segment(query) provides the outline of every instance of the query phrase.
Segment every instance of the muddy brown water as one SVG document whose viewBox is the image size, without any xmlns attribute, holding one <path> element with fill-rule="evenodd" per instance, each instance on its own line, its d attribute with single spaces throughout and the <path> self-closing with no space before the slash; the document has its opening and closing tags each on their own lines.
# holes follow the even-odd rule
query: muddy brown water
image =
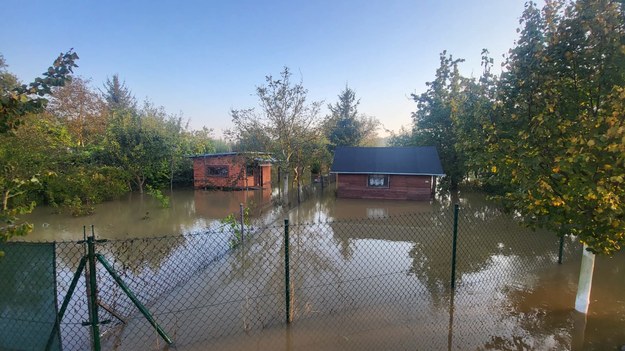
<svg viewBox="0 0 625 351">
<path fill-rule="evenodd" d="M 162 208 L 158 202 L 147 194 L 132 193 L 119 200 L 96 204 L 94 214 L 80 217 L 73 217 L 66 213 L 59 213 L 58 209 L 44 206 L 36 208 L 32 214 L 23 217 L 35 226 L 33 232 L 26 237 L 16 239 L 30 241 L 54 241 L 81 240 L 83 236 L 83 226 L 87 226 L 90 233 L 90 226 L 94 225 L 95 233 L 100 238 L 115 239 L 139 238 L 165 236 L 174 236 L 197 231 L 215 225 L 229 214 L 240 214 L 240 204 L 254 208 L 252 214 L 253 218 L 262 218 L 272 212 L 272 189 L 232 191 L 176 190 L 172 193 L 166 193 L 170 199 L 170 207 Z"/>
<path fill-rule="evenodd" d="M 225 312 L 214 307 L 193 309 L 177 319 L 177 338 L 189 337 L 177 347 L 184 350 L 590 350 L 618 350 L 625 342 L 625 255 L 597 258 L 589 312 L 586 317 L 573 310 L 581 252 L 574 240 L 567 238 L 564 264 L 557 265 L 557 239 L 545 232 L 532 233 L 503 217 L 488 224 L 504 230 L 491 230 L 485 225 L 459 227 L 457 287 L 454 293 L 447 287 L 450 270 L 448 238 L 442 239 L 437 235 L 430 240 L 407 238 L 403 232 L 387 231 L 380 235 L 374 228 L 386 218 L 399 218 L 399 227 L 406 226 L 405 217 L 416 212 L 431 220 L 418 225 L 441 228 L 429 214 L 451 213 L 451 200 L 441 199 L 429 202 L 383 201 L 336 199 L 331 188 L 323 192 L 285 214 L 272 206 L 276 191 L 221 192 L 184 190 L 172 193 L 170 209 L 162 209 L 150 197 L 133 194 L 125 199 L 98 205 L 94 215 L 78 218 L 54 213 L 50 208 L 39 208 L 27 218 L 36 226 L 34 232 L 25 239 L 31 241 L 64 241 L 82 239 L 82 225 L 95 225 L 97 236 L 110 239 L 145 238 L 165 235 L 176 236 L 216 225 L 221 218 L 238 211 L 240 202 L 253 207 L 252 217 L 269 224 L 280 225 L 285 217 L 295 225 L 303 223 L 340 223 L 336 225 L 294 227 L 292 234 L 293 266 L 295 285 L 301 289 L 294 304 L 297 316 L 289 328 L 284 328 L 282 296 L 280 226 L 259 236 L 245 255 L 229 254 L 208 269 L 193 274 L 192 280 L 167 293 L 158 304 L 150 306 L 158 316 L 159 309 L 172 310 L 179 302 L 186 285 L 200 281 L 204 292 L 226 291 L 225 295 L 244 296 L 265 280 L 259 294 L 274 297 L 257 300 L 255 309 L 247 301 L 228 311 L 234 318 L 216 321 L 222 324 L 193 334 L 182 326 L 186 317 L 191 325 L 202 316 Z M 478 194 L 465 194 L 459 198 L 465 220 L 479 222 L 496 215 L 496 207 Z M 117 349 L 162 349 L 164 344 L 152 336 L 148 343 L 132 336 L 143 334 L 146 327 L 137 322 L 126 327 L 116 335 L 125 341 L 115 345 Z M 258 328 L 241 327 L 245 310 L 252 315 L 260 310 L 271 317 Z M 152 270 L 167 264 L 171 251 L 153 259 Z M 371 230 L 354 230 L 349 222 L 364 219 L 369 222 Z M 194 303 L 201 307 L 214 302 L 206 293 Z M 357 279 L 346 279 L 360 274 L 368 279 L 366 284 Z M 526 236 L 528 240 L 510 239 L 508 235 Z M 184 244 L 171 250 L 185 254 Z M 321 281 L 329 287 L 316 288 Z M 225 327 L 235 331 L 223 333 Z"/>
</svg>

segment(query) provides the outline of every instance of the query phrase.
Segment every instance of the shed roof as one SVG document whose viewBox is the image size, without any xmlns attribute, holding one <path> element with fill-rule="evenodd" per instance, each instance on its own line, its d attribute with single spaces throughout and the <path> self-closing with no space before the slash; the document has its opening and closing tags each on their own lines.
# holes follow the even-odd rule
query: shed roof
<svg viewBox="0 0 625 351">
<path fill-rule="evenodd" d="M 232 152 L 212 153 L 191 155 L 187 157 L 194 159 L 195 158 L 205 158 L 218 157 L 229 156 L 242 155 L 250 157 L 256 157 L 255 160 L 262 160 L 272 162 L 276 161 L 272 158 L 272 154 L 268 152 L 249 152 Z"/>
<path fill-rule="evenodd" d="M 432 146 L 424 146 L 420 147 L 339 147 L 335 150 L 334 161 L 331 168 L 331 173 L 372 174 L 424 175 L 445 176 L 436 148 Z"/>
</svg>

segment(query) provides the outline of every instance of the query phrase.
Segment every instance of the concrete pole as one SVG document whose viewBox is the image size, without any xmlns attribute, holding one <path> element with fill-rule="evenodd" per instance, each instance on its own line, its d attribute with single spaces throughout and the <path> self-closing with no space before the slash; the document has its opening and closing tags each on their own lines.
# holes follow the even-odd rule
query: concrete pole
<svg viewBox="0 0 625 351">
<path fill-rule="evenodd" d="M 593 272 L 594 269 L 595 255 L 589 251 L 587 251 L 587 247 L 584 243 L 578 286 L 575 304 L 575 309 L 583 314 L 587 314 L 588 308 L 589 306 Z"/>
</svg>

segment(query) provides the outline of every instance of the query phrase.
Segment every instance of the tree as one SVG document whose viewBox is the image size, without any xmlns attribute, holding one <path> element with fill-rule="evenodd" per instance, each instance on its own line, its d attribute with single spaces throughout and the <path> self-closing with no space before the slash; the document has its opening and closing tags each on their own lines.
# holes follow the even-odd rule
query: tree
<svg viewBox="0 0 625 351">
<path fill-rule="evenodd" d="M 11 73 L 6 70 L 8 66 L 3 56 L 0 53 L 0 91 L 5 92 L 15 89 L 18 85 L 18 79 Z"/>
<path fill-rule="evenodd" d="M 220 142 L 220 149 L 216 149 L 216 143 L 212 136 L 213 130 L 206 127 L 201 128 L 203 129 L 197 130 L 186 131 L 185 140 L 186 144 L 185 148 L 185 154 L 188 155 L 204 154 L 216 152 L 227 152 L 231 151 L 228 145 L 223 141 Z"/>
<path fill-rule="evenodd" d="M 323 124 L 324 133 L 328 141 L 331 152 L 338 146 L 356 146 L 360 145 L 376 136 L 376 131 L 379 126 L 379 122 L 374 117 L 367 117 L 358 113 L 358 106 L 361 101 L 356 99 L 355 91 L 347 86 L 338 96 L 339 100 L 334 104 L 329 104 L 330 115 L 327 116 Z"/>
<path fill-rule="evenodd" d="M 17 128 L 21 123 L 24 116 L 28 114 L 32 114 L 42 112 L 48 101 L 45 96 L 50 95 L 53 87 L 63 86 L 67 81 L 71 80 L 70 75 L 77 66 L 75 62 L 78 58 L 77 54 L 71 50 L 64 54 L 60 54 L 53 64 L 47 71 L 43 73 L 43 78 L 37 78 L 28 85 L 23 84 L 11 89 L 9 84 L 0 93 L 0 133 L 7 133 Z"/>
<path fill-rule="evenodd" d="M 234 128 L 225 131 L 225 135 L 228 139 L 234 145 L 234 149 L 238 151 L 249 151 L 253 152 L 261 150 L 274 151 L 275 147 L 274 141 L 265 128 L 264 124 L 260 123 L 253 119 L 249 119 L 245 116 L 250 116 L 255 114 L 255 109 L 243 109 L 230 111 L 234 121 L 235 116 L 241 116 L 241 118 L 246 120 L 245 123 L 241 123 Z"/>
<path fill-rule="evenodd" d="M 260 112 L 252 109 L 231 110 L 232 120 L 235 126 L 231 134 L 236 136 L 239 141 L 251 137 L 259 142 L 259 146 L 263 146 L 267 149 L 275 151 L 284 168 L 294 170 L 294 182 L 299 183 L 301 173 L 308 160 L 306 153 L 307 147 L 319 137 L 317 116 L 322 102 L 307 103 L 308 90 L 303 87 L 302 82 L 292 84 L 290 71 L 286 66 L 281 73 L 279 79 L 275 79 L 270 75 L 265 78 L 266 84 L 256 88 L 256 94 L 259 100 Z"/>
<path fill-rule="evenodd" d="M 494 189 L 484 182 L 489 173 L 485 169 L 483 165 L 489 160 L 484 140 L 488 138 L 490 131 L 489 127 L 498 119 L 497 100 L 497 77 L 491 71 L 494 60 L 488 56 L 488 50 L 484 49 L 482 53 L 482 61 L 483 73 L 477 82 L 473 79 L 462 79 L 462 87 L 457 102 L 457 111 L 451 115 L 456 136 L 456 152 L 464 155 L 466 176 L 468 180 L 475 181 L 474 185 L 478 185 L 491 192 L 500 190 L 500 188 Z"/>
<path fill-rule="evenodd" d="M 387 145 L 393 147 L 401 147 L 414 145 L 414 139 L 412 135 L 412 131 L 402 126 L 397 133 L 391 130 L 386 130 L 390 134 L 387 140 Z"/>
<path fill-rule="evenodd" d="M 64 54 L 60 54 L 49 69 L 43 74 L 43 78 L 37 78 L 28 85 L 20 85 L 13 87 L 17 80 L 10 81 L 12 75 L 8 75 L 5 71 L 6 66 L 3 60 L 0 66 L 3 82 L 0 94 L 0 136 L 4 137 L 13 132 L 21 124 L 27 115 L 42 112 L 48 101 L 45 97 L 50 94 L 53 87 L 62 86 L 71 79 L 70 75 L 77 66 L 75 62 L 79 57 L 71 50 Z M 33 203 L 24 204 L 14 203 L 12 199 L 24 192 L 26 187 L 36 184 L 38 180 L 35 174 L 17 175 L 12 172 L 12 166 L 4 162 L 2 175 L 0 175 L 0 190 L 2 194 L 2 207 L 0 211 L 0 241 L 4 241 L 16 235 L 25 235 L 32 229 L 32 225 L 28 223 L 18 223 L 17 216 L 32 211 Z M 5 141 L 4 146 L 8 146 L 9 141 Z M 18 149 L 17 145 L 13 145 L 13 149 Z M 5 80 L 5 76 L 10 78 Z"/>
<path fill-rule="evenodd" d="M 119 75 L 115 73 L 112 78 L 108 78 L 104 85 L 104 91 L 101 91 L 102 95 L 107 103 L 108 107 L 111 111 L 115 110 L 136 109 L 136 100 L 129 88 L 125 87 L 125 82 L 120 82 Z"/>
<path fill-rule="evenodd" d="M 94 142 L 101 140 L 105 132 L 108 121 L 108 112 L 104 101 L 99 94 L 89 87 L 89 81 L 78 77 L 74 77 L 71 82 L 62 87 L 54 88 L 52 98 L 48 106 L 47 110 L 61 120 L 62 123 L 66 126 L 79 147 L 83 147 Z"/>
<path fill-rule="evenodd" d="M 458 72 L 458 64 L 464 60 L 458 59 L 454 60 L 452 56 L 443 51 L 440 55 L 440 65 L 436 72 L 435 80 L 427 83 L 428 91 L 420 95 L 412 94 L 412 97 L 417 104 L 417 111 L 412 114 L 413 122 L 413 132 L 414 144 L 418 146 L 435 146 L 440 156 L 442 165 L 446 175 L 440 182 L 451 190 L 456 190 L 466 173 L 464 155 L 456 148 L 457 140 L 457 133 L 455 129 L 454 114 L 457 114 L 460 101 L 460 92 L 463 79 Z"/>
<path fill-rule="evenodd" d="M 338 96 L 339 101 L 334 104 L 329 104 L 328 107 L 331 113 L 326 119 L 324 125 L 329 143 L 330 149 L 333 150 L 338 146 L 353 146 L 358 145 L 362 137 L 363 130 L 357 118 L 358 114 L 357 108 L 361 100 L 356 100 L 355 92 L 347 86 Z"/>
<path fill-rule="evenodd" d="M 168 139 L 163 124 L 163 117 L 147 104 L 145 109 L 140 112 L 133 110 L 115 110 L 106 136 L 105 149 L 106 163 L 111 163 L 120 167 L 125 170 L 139 192 L 143 193 L 146 184 L 159 184 L 169 177 L 172 143 Z"/>
<path fill-rule="evenodd" d="M 496 184 L 508 184 L 505 194 L 500 197 L 506 205 L 518 211 L 530 225 L 548 228 L 561 235 L 575 234 L 594 253 L 611 254 L 622 249 L 625 244 L 625 111 L 625 17 L 623 7 L 617 1 L 601 0 L 586 0 L 573 3 L 558 1 L 548 2 L 541 11 L 531 3 L 527 4 L 522 19 L 523 29 L 515 47 L 511 51 L 499 87 L 500 117 L 486 126 L 492 130 L 487 141 L 489 161 L 484 166 L 491 174 L 490 181 Z"/>
</svg>

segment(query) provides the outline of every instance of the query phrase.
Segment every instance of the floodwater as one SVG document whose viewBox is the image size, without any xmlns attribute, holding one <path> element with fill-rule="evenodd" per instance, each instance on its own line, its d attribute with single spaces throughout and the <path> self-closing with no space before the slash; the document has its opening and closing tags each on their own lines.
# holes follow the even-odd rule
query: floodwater
<svg viewBox="0 0 625 351">
<path fill-rule="evenodd" d="M 21 241 L 67 241 L 83 239 L 83 226 L 87 227 L 88 235 L 93 224 L 97 238 L 112 239 L 145 238 L 149 237 L 174 236 L 196 232 L 212 226 L 219 226 L 219 221 L 232 214 L 240 216 L 240 203 L 251 209 L 250 218 L 267 224 L 285 217 L 298 222 L 312 222 L 351 218 L 355 219 L 381 217 L 430 210 L 434 207 L 428 202 L 355 200 L 351 199 L 335 199 L 332 187 L 323 190 L 323 197 L 315 197 L 314 201 L 303 201 L 300 206 L 296 206 L 285 216 L 281 208 L 277 208 L 276 204 L 281 195 L 278 188 L 266 188 L 255 190 L 229 191 L 199 190 L 175 190 L 167 194 L 170 199 L 170 207 L 162 208 L 157 200 L 146 194 L 131 193 L 120 199 L 95 205 L 94 214 L 75 218 L 67 213 L 59 213 L 59 209 L 45 206 L 37 207 L 32 214 L 24 215 L 23 219 L 34 225 L 33 231 L 26 237 L 15 239 Z M 312 187 L 313 192 L 322 193 L 321 185 L 317 184 Z M 291 195 L 291 202 L 296 202 Z"/>
<path fill-rule="evenodd" d="M 29 218 L 35 225 L 35 232 L 27 240 L 67 240 L 82 239 L 82 225 L 95 225 L 97 236 L 113 239 L 143 238 L 135 241 L 113 240 L 100 246 L 104 256 L 109 257 L 176 343 L 174 349 L 188 350 L 619 350 L 625 341 L 625 255 L 597 258 L 589 313 L 586 317 L 573 310 L 582 247 L 569 237 L 564 242 L 563 264 L 558 264 L 558 239 L 548 232 L 533 232 L 517 225 L 478 194 L 461 195 L 457 246 L 456 289 L 450 289 L 453 214 L 450 199 L 439 199 L 429 202 L 336 199 L 332 187 L 284 214 L 274 208 L 276 192 L 266 191 L 231 192 L 175 191 L 170 209 L 161 209 L 154 200 L 134 194 L 126 199 L 98 206 L 93 216 L 81 218 L 50 214 L 50 210 L 40 209 Z M 127 324 L 107 328 L 104 346 L 115 350 L 169 349 L 129 303 L 116 301 L 120 296 L 105 292 L 115 285 L 106 277 L 101 282 L 101 300 L 129 315 Z M 271 226 L 251 231 L 243 246 L 233 246 L 231 233 L 214 234 L 209 238 L 197 233 L 227 215 L 238 212 L 240 203 L 251 205 L 254 218 Z M 289 219 L 290 257 L 290 326 L 285 328 L 285 270 L 283 218 Z M 69 275 L 76 264 L 76 257 L 58 257 L 60 269 Z M 72 337 L 66 330 L 62 337 L 67 346 Z M 78 303 L 69 310 L 85 310 Z M 80 348 L 78 341 L 67 349 Z M 153 238 L 167 234 L 179 236 Z"/>
<path fill-rule="evenodd" d="M 58 213 L 57 209 L 44 206 L 39 207 L 31 214 L 22 217 L 34 225 L 33 232 L 26 237 L 16 239 L 28 241 L 56 241 L 79 240 L 83 239 L 83 226 L 87 226 L 87 234 L 91 233 L 89 226 L 93 225 L 97 237 L 108 239 L 122 239 L 180 235 L 199 231 L 212 226 L 218 225 L 220 220 L 231 214 L 240 215 L 240 204 L 254 209 L 251 214 L 253 219 L 270 218 L 273 211 L 271 199 L 277 195 L 269 188 L 260 190 L 236 191 L 175 190 L 171 193 L 166 193 L 170 199 L 170 207 L 162 208 L 158 202 L 147 194 L 132 193 L 119 200 L 111 201 L 96 205 L 94 214 L 81 217 L 73 217 L 66 213 Z"/>
</svg>

